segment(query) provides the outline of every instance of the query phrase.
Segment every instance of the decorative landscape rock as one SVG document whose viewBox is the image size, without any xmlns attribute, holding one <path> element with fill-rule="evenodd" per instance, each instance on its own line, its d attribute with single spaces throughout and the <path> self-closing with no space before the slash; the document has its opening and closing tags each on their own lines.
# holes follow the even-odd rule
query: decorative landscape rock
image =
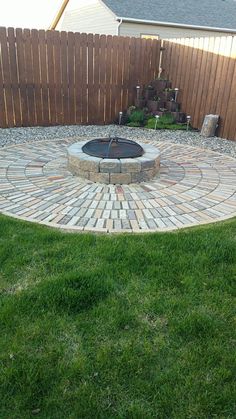
<svg viewBox="0 0 236 419">
<path fill-rule="evenodd" d="M 82 141 L 73 144 L 67 149 L 68 163 L 68 168 L 72 174 L 89 180 L 96 183 L 115 184 L 120 184 L 141 183 L 152 179 L 159 174 L 160 166 L 160 152 L 156 147 L 149 144 L 139 143 L 142 147 L 145 153 L 140 157 L 115 159 L 94 157 L 87 154 L 82 151 L 82 147 L 88 141 Z"/>
<path fill-rule="evenodd" d="M 210 115 L 206 115 L 204 120 L 201 132 L 201 135 L 205 137 L 214 137 L 215 135 L 216 130 L 218 126 L 219 119 L 219 115 L 215 115 L 209 114 Z"/>
</svg>

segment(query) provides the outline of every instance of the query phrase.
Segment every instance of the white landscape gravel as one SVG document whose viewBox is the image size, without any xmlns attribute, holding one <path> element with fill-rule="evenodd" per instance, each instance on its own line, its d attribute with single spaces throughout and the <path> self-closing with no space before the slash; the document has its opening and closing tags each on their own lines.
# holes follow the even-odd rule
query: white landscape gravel
<svg viewBox="0 0 236 419">
<path fill-rule="evenodd" d="M 184 144 L 212 150 L 220 153 L 224 153 L 236 158 L 236 141 L 227 140 L 218 137 L 204 138 L 197 131 L 182 131 L 160 130 L 155 131 L 153 130 L 143 128 L 132 128 L 124 126 L 110 125 L 103 126 L 91 125 L 73 125 L 71 126 L 35 127 L 25 127 L 0 129 L 0 147 L 28 142 L 46 140 L 55 140 L 74 137 L 83 137 L 87 138 L 92 137 L 105 137 L 109 135 L 116 135 L 122 137 L 127 137 L 131 139 L 137 140 L 168 141 L 172 143 Z"/>
</svg>

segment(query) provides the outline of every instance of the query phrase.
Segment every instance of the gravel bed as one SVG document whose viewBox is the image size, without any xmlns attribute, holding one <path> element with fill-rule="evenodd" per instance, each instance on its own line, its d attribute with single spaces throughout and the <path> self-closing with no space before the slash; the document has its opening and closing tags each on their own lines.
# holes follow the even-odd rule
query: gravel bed
<svg viewBox="0 0 236 419">
<path fill-rule="evenodd" d="M 28 142 L 46 140 L 56 140 L 64 138 L 77 137 L 104 137 L 109 135 L 118 135 L 121 137 L 125 137 L 142 141 L 146 139 L 160 141 L 169 141 L 173 143 L 186 144 L 219 152 L 224 153 L 236 158 L 236 141 L 231 141 L 217 137 L 205 138 L 201 137 L 199 133 L 194 131 L 190 132 L 183 131 L 153 130 L 113 125 L 101 126 L 92 125 L 86 126 L 76 125 L 78 126 L 65 126 L 43 127 L 28 127 L 0 129 L 0 147 Z"/>
</svg>

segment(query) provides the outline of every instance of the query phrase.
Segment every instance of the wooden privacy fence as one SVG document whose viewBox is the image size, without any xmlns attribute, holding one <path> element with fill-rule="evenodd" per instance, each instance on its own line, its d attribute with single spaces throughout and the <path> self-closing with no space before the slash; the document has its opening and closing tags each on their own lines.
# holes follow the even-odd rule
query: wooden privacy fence
<svg viewBox="0 0 236 419">
<path fill-rule="evenodd" d="M 181 102 L 183 111 L 188 113 L 192 118 L 193 127 L 201 128 L 204 116 L 211 113 L 220 115 L 220 123 L 218 133 L 220 137 L 236 140 L 236 37 L 226 36 L 220 37 L 194 38 L 187 38 L 175 39 L 163 41 L 163 46 L 165 49 L 162 55 L 162 64 L 163 74 L 172 81 L 172 85 L 180 89 L 179 103 Z"/>
<path fill-rule="evenodd" d="M 195 38 L 181 38 L 161 41 L 135 38 L 38 30 L 0 28 L 0 127 L 61 125 L 72 124 L 98 124 L 111 123 L 118 117 L 118 113 L 134 103 L 136 84 L 145 85 L 158 76 L 159 67 L 162 66 L 162 74 L 172 81 L 172 85 L 180 89 L 178 101 L 182 103 L 182 110 L 191 115 L 193 127 L 201 128 L 205 113 L 220 114 L 219 136 L 236 140 L 236 38 L 231 36 Z M 161 46 L 165 47 L 161 55 Z"/>
<path fill-rule="evenodd" d="M 100 124 L 113 122 L 120 112 L 134 102 L 135 88 L 136 84 L 146 84 L 158 75 L 161 41 L 122 37 L 49 31 L 6 28 L 0 28 L 0 127 L 28 126 L 66 124 Z"/>
</svg>

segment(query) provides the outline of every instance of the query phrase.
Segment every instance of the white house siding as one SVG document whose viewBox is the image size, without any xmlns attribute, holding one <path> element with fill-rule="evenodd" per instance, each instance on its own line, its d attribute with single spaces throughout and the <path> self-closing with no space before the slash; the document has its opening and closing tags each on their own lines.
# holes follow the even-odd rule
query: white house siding
<svg viewBox="0 0 236 419">
<path fill-rule="evenodd" d="M 118 23 L 112 13 L 98 0 L 93 0 L 87 1 L 79 0 L 76 9 L 72 10 L 70 8 L 65 11 L 57 28 L 58 30 L 62 30 L 76 32 L 117 35 L 118 31 Z"/>
<path fill-rule="evenodd" d="M 235 35 L 230 32 L 226 33 L 214 31 L 193 29 L 184 28 L 169 26 L 148 25 L 144 24 L 140 24 L 125 22 L 120 25 L 119 32 L 121 36 L 139 37 L 143 34 L 152 35 L 158 35 L 162 39 L 178 38 L 185 37 L 205 37 Z"/>
</svg>

